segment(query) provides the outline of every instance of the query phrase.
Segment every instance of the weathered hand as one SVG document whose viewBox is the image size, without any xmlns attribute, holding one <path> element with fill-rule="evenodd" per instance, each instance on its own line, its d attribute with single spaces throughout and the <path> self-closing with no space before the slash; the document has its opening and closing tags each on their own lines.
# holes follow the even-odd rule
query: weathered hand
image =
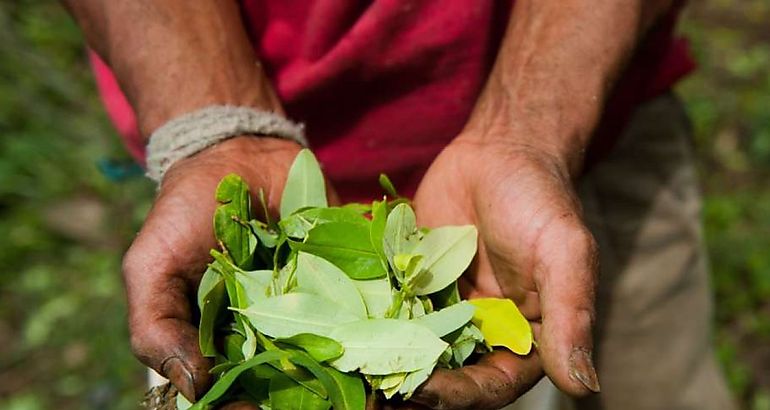
<svg viewBox="0 0 770 410">
<path fill-rule="evenodd" d="M 228 140 L 174 165 L 166 175 L 154 204 L 140 232 L 124 257 L 123 272 L 127 291 L 132 349 L 141 361 L 168 378 L 189 400 L 204 394 L 210 382 L 210 362 L 201 355 L 198 345 L 198 334 L 191 302 L 195 297 L 198 284 L 209 260 L 209 250 L 215 246 L 212 223 L 215 206 L 214 193 L 221 177 L 233 172 L 242 176 L 256 194 L 259 188 L 263 188 L 270 209 L 277 210 L 288 170 L 301 147 L 295 143 L 271 138 L 238 137 Z M 254 195 L 252 203 L 258 203 Z"/>
<path fill-rule="evenodd" d="M 457 370 L 438 370 L 413 399 L 430 407 L 443 409 L 498 408 L 514 400 L 533 385 L 545 372 L 560 389 L 572 395 L 583 395 L 600 390 L 591 361 L 592 338 L 591 330 L 594 313 L 594 291 L 597 257 L 596 243 L 581 220 L 581 211 L 564 161 L 537 148 L 505 142 L 484 143 L 460 136 L 442 152 L 425 175 L 414 201 L 419 224 L 427 226 L 454 224 L 475 224 L 479 231 L 479 254 L 472 267 L 459 281 L 463 297 L 507 297 L 514 300 L 532 324 L 538 344 L 537 351 L 526 357 L 518 357 L 509 352 L 497 351 L 484 357 L 480 363 Z"/>
</svg>

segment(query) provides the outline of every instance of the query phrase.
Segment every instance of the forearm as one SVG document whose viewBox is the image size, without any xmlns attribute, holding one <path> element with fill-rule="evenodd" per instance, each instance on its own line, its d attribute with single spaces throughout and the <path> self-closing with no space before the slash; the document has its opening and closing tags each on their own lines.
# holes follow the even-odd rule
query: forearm
<svg viewBox="0 0 770 410">
<path fill-rule="evenodd" d="M 576 0 L 518 0 L 516 4 L 493 70 L 468 124 L 465 134 L 473 138 L 514 140 L 522 145 L 544 150 L 565 161 L 571 173 L 576 176 L 582 166 L 583 154 L 601 114 L 604 102 L 624 65 L 645 32 L 670 6 L 670 0 L 634 0 L 591 2 Z"/>
<path fill-rule="evenodd" d="M 141 134 L 146 138 L 155 129 L 173 117 L 212 104 L 231 104 L 281 112 L 280 104 L 257 60 L 244 28 L 237 2 L 232 0 L 211 0 L 205 1 L 171 0 L 160 1 L 146 0 L 64 0 L 65 4 L 80 25 L 89 44 L 112 68 L 125 94 L 136 112 Z"/>
</svg>

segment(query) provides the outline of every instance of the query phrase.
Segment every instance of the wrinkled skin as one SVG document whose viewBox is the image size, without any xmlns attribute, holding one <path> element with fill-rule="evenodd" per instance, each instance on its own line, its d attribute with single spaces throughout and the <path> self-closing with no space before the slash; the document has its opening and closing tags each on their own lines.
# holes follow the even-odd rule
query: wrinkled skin
<svg viewBox="0 0 770 410">
<path fill-rule="evenodd" d="M 198 345 L 197 324 L 192 322 L 197 286 L 209 260 L 209 250 L 217 246 L 213 235 L 212 216 L 216 205 L 214 194 L 221 177 L 233 172 L 242 176 L 252 189 L 253 203 L 258 203 L 256 195 L 260 187 L 264 190 L 270 209 L 277 210 L 289 167 L 301 147 L 295 143 L 271 138 L 240 137 L 231 139 L 175 164 L 167 173 L 161 186 L 156 200 L 140 232 L 123 259 L 123 272 L 126 285 L 129 309 L 129 324 L 133 351 L 142 362 L 170 379 L 177 388 L 189 399 L 200 396 L 210 385 L 210 361 L 202 357 Z"/>
<path fill-rule="evenodd" d="M 507 142 L 483 142 L 461 135 L 438 156 L 425 176 L 417 192 L 414 202 L 419 225 L 475 224 L 480 232 L 479 253 L 471 269 L 459 280 L 463 297 L 507 297 L 513 299 L 533 326 L 539 346 L 537 352 L 525 357 L 518 357 L 509 352 L 497 351 L 483 358 L 480 363 L 457 370 L 439 370 L 413 399 L 432 408 L 451 409 L 471 409 L 498 408 L 513 401 L 535 383 L 545 371 L 562 390 L 575 395 L 589 394 L 589 386 L 598 389 L 595 378 L 590 380 L 593 370 L 584 359 L 592 347 L 591 328 L 594 315 L 594 290 L 597 254 L 595 242 L 581 220 L 580 211 L 564 161 L 539 149 Z M 580 377 L 589 379 L 581 384 Z"/>
</svg>

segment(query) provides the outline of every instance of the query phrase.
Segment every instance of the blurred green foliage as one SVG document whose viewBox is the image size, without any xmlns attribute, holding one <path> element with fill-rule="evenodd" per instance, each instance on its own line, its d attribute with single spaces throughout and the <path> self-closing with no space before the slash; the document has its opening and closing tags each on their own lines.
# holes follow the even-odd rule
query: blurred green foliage
<svg viewBox="0 0 770 410">
<path fill-rule="evenodd" d="M 749 0 L 738 2 L 723 0 L 691 1 L 681 28 L 689 39 L 700 66 L 698 72 L 680 85 L 678 90 L 685 100 L 693 120 L 705 197 L 704 210 L 705 233 L 710 256 L 716 306 L 716 328 L 717 352 L 731 387 L 743 408 L 755 410 L 770 410 L 770 192 L 767 181 L 770 176 L 770 28 L 770 0 Z"/>
<path fill-rule="evenodd" d="M 106 118 L 94 89 L 79 31 L 56 2 L 18 1 L 0 3 L 0 234 L 0 391 L 0 408 L 18 410 L 55 409 L 136 409 L 146 373 L 130 353 L 125 318 L 125 306 L 120 275 L 120 257 L 140 223 L 154 191 L 151 185 L 141 179 L 118 184 L 106 180 L 96 168 L 96 158 L 126 158 Z"/>
<path fill-rule="evenodd" d="M 129 352 L 119 260 L 140 224 L 154 193 L 151 184 L 139 178 L 119 183 L 109 181 L 97 170 L 97 161 L 104 158 L 127 159 L 104 114 L 94 88 L 78 30 L 58 4 L 48 1 L 19 0 L 0 4 L 0 260 L 0 408 L 12 410 L 65 409 L 134 409 L 143 391 L 145 372 Z M 732 388 L 745 409 L 770 410 L 770 294 L 770 191 L 766 188 L 770 170 L 770 54 L 770 1 L 703 0 L 691 3 L 681 29 L 691 40 L 701 69 L 678 87 L 694 119 L 705 197 L 704 215 L 715 288 L 718 353 Z"/>
</svg>

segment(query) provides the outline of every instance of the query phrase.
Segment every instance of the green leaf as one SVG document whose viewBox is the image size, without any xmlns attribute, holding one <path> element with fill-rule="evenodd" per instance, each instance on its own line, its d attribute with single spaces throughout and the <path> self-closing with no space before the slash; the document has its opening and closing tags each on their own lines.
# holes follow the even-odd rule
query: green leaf
<svg viewBox="0 0 770 410">
<path fill-rule="evenodd" d="M 330 403 L 294 381 L 286 375 L 279 373 L 274 376 L 270 381 L 269 388 L 269 394 L 271 410 L 325 410 L 330 408 Z"/>
<path fill-rule="evenodd" d="M 269 296 L 273 277 L 273 271 L 269 270 L 259 270 L 255 271 L 235 271 L 235 278 L 240 284 L 250 305 Z"/>
<path fill-rule="evenodd" d="M 343 373 L 335 369 L 325 365 L 321 365 L 306 353 L 299 351 L 291 351 L 289 359 L 292 363 L 305 368 L 318 378 L 318 379 L 327 390 L 329 398 L 335 410 L 364 410 L 366 407 L 366 399 L 364 386 L 361 378 L 355 375 Z"/>
<path fill-rule="evenodd" d="M 251 359 L 255 355 L 257 347 L 257 339 L 252 327 L 245 323 L 244 329 L 246 337 L 242 346 L 242 353 L 245 360 Z"/>
<path fill-rule="evenodd" d="M 380 382 L 379 389 L 382 390 L 387 400 L 388 399 L 392 398 L 399 390 L 401 386 L 404 382 L 406 378 L 409 373 L 397 373 L 392 375 L 384 376 L 380 376 L 383 378 Z"/>
<path fill-rule="evenodd" d="M 265 299 L 255 303 L 244 310 L 236 310 L 247 317 L 253 326 L 260 332 L 268 336 L 276 338 L 286 338 L 303 333 L 311 333 L 327 337 L 335 327 L 342 324 L 356 321 L 360 318 L 335 304 L 315 295 L 302 293 L 291 293 Z"/>
<path fill-rule="evenodd" d="M 438 337 L 442 337 L 451 333 L 468 323 L 473 317 L 475 307 L 471 304 L 467 302 L 462 302 L 432 313 L 413 319 L 412 322 L 428 328 Z"/>
<path fill-rule="evenodd" d="M 222 278 L 215 267 L 209 266 L 204 273 L 201 278 L 198 288 L 197 297 L 198 307 L 202 312 L 204 300 L 206 296 L 219 282 Z M 215 266 L 216 262 L 213 263 Z"/>
<path fill-rule="evenodd" d="M 364 374 L 385 375 L 401 372 L 410 372 L 428 367 L 437 361 L 441 354 L 448 345 L 432 333 L 429 329 L 403 320 L 389 319 L 371 319 L 344 324 L 334 329 L 329 336 L 340 343 L 344 349 L 343 355 L 329 364 L 343 372 L 358 371 Z"/>
<path fill-rule="evenodd" d="M 278 351 L 267 351 L 261 353 L 231 369 L 225 373 L 221 377 L 203 397 L 190 408 L 192 410 L 204 410 L 210 404 L 224 395 L 232 384 L 238 377 L 242 373 L 247 370 L 261 364 L 282 359 L 287 356 L 283 353 Z"/>
<path fill-rule="evenodd" d="M 436 308 L 441 309 L 455 304 L 460 302 L 461 300 L 458 287 L 456 280 L 443 289 L 430 295 L 430 299 Z"/>
<path fill-rule="evenodd" d="M 341 207 L 331 207 L 329 208 L 310 208 L 299 211 L 281 220 L 279 225 L 286 235 L 293 238 L 304 239 L 307 235 L 308 231 L 314 227 L 325 223 L 334 222 L 345 222 L 367 226 L 371 223 L 364 216 L 352 209 Z"/>
<path fill-rule="evenodd" d="M 533 339 L 531 325 L 522 314 L 512 300 L 495 298 L 470 299 L 469 303 L 473 304 L 476 308 L 473 318 L 473 322 L 480 330 L 484 337 L 485 341 L 488 345 L 505 347 L 518 355 L 528 355 L 531 349 Z"/>
<path fill-rule="evenodd" d="M 343 347 L 339 343 L 332 339 L 325 337 L 307 333 L 303 333 L 288 338 L 276 339 L 274 342 L 292 345 L 300 348 L 304 350 L 315 360 L 319 362 L 323 362 L 337 358 L 343 354 Z"/>
<path fill-rule="evenodd" d="M 278 241 L 278 234 L 270 230 L 268 225 L 261 221 L 252 219 L 248 222 L 251 229 L 256 236 L 260 242 L 262 246 L 271 249 L 275 248 Z"/>
<path fill-rule="evenodd" d="M 461 367 L 467 359 L 475 350 L 478 345 L 484 342 L 484 337 L 480 330 L 473 324 L 468 324 L 459 332 L 455 332 L 452 337 L 445 338 L 451 345 L 453 363 L 455 367 Z"/>
<path fill-rule="evenodd" d="M 187 410 L 191 408 L 193 404 L 188 401 L 183 395 L 178 393 L 176 397 L 176 409 L 179 410 Z"/>
<path fill-rule="evenodd" d="M 383 234 L 383 250 L 391 266 L 395 269 L 393 257 L 398 254 L 411 254 L 418 241 L 417 236 L 416 218 L 414 212 L 410 206 L 402 203 L 398 205 L 388 214 L 385 228 Z"/>
<path fill-rule="evenodd" d="M 217 240 L 225 247 L 235 264 L 240 267 L 244 267 L 250 264 L 254 248 L 254 243 L 250 242 L 251 232 L 249 227 L 245 225 L 250 219 L 250 198 L 247 184 L 238 175 L 229 174 L 220 181 L 216 191 L 216 199 L 219 204 L 215 210 L 214 219 L 214 229 Z"/>
<path fill-rule="evenodd" d="M 365 318 L 367 314 L 366 307 L 359 292 L 353 282 L 345 273 L 332 263 L 320 257 L 304 252 L 299 252 L 297 258 L 297 265 L 295 273 L 297 284 L 297 291 L 317 295 L 343 307 L 360 318 Z"/>
<path fill-rule="evenodd" d="M 385 277 L 380 279 L 366 280 L 355 280 L 353 281 L 364 301 L 369 318 L 384 318 L 392 302 L 392 291 L 390 281 Z"/>
<path fill-rule="evenodd" d="M 372 217 L 370 235 L 370 239 L 372 246 L 383 263 L 385 269 L 387 269 L 387 258 L 383 246 L 383 240 L 388 214 L 387 203 L 384 201 L 374 201 L 372 204 L 371 210 Z"/>
<path fill-rule="evenodd" d="M 349 209 L 361 215 L 363 215 L 367 214 L 371 212 L 371 207 L 369 204 L 359 203 L 349 203 L 344 205 L 343 204 L 342 208 Z"/>
<path fill-rule="evenodd" d="M 391 197 L 395 198 L 399 196 L 396 189 L 387 175 L 382 172 L 379 176 L 379 183 L 383 190 L 386 194 L 391 196 Z"/>
<path fill-rule="evenodd" d="M 204 357 L 213 357 L 217 355 L 217 350 L 215 344 L 215 332 L 217 325 L 224 313 L 227 299 L 225 281 L 220 279 L 210 290 L 203 299 L 199 329 L 199 347 Z"/>
<path fill-rule="evenodd" d="M 372 279 L 385 276 L 385 271 L 376 252 L 372 246 L 370 239 L 370 230 L 368 226 L 344 222 L 330 222 L 316 227 L 311 230 L 304 242 L 289 241 L 290 245 L 293 249 L 306 252 L 323 258 L 337 266 L 350 277 L 354 279 Z"/>
<path fill-rule="evenodd" d="M 303 149 L 297 155 L 289 171 L 281 200 L 280 209 L 280 215 L 282 219 L 287 217 L 297 210 L 308 207 L 327 207 L 327 202 L 324 178 L 319 165 L 314 155 L 308 149 Z"/>
<path fill-rule="evenodd" d="M 425 255 L 421 265 L 422 269 L 415 279 L 411 289 L 418 295 L 427 295 L 443 289 L 458 279 L 469 265 L 476 253 L 477 245 L 477 232 L 475 227 L 471 225 L 465 226 L 447 226 L 430 230 L 414 249 L 413 253 Z"/>
<path fill-rule="evenodd" d="M 398 392 L 402 395 L 404 400 L 407 400 L 411 397 L 415 390 L 429 378 L 436 364 L 432 364 L 434 365 L 409 373 L 401 384 Z"/>
</svg>

